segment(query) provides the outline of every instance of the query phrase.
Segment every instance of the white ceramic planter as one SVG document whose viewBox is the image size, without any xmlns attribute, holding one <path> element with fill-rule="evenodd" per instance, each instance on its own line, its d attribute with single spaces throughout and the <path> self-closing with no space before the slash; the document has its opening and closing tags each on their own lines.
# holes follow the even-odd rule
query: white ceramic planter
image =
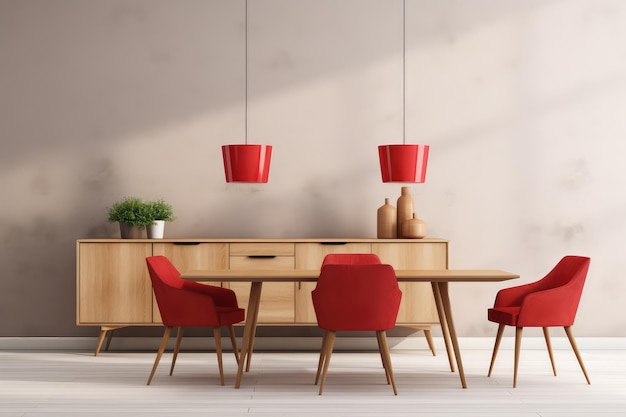
<svg viewBox="0 0 626 417">
<path fill-rule="evenodd" d="M 150 239 L 161 239 L 164 237 L 164 233 L 165 221 L 161 220 L 155 220 L 156 224 L 147 226 L 147 237 Z"/>
</svg>

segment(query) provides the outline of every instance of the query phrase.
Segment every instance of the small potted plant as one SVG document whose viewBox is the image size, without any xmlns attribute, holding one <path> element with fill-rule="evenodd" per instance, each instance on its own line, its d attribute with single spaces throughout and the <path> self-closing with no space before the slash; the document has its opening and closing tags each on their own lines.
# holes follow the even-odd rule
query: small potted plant
<svg viewBox="0 0 626 417">
<path fill-rule="evenodd" d="M 143 202 L 140 198 L 134 197 L 125 197 L 114 203 L 108 210 L 108 218 L 109 222 L 118 222 L 120 227 L 120 233 L 122 238 L 142 238 L 144 229 L 153 223 L 153 220 L 149 204 Z"/>
<path fill-rule="evenodd" d="M 150 201 L 145 204 L 148 206 L 148 211 L 152 220 L 151 224 L 147 225 L 147 234 L 148 238 L 158 239 L 164 236 L 165 221 L 172 221 L 175 219 L 172 206 L 167 203 L 162 199 L 157 199 L 159 200 Z"/>
</svg>

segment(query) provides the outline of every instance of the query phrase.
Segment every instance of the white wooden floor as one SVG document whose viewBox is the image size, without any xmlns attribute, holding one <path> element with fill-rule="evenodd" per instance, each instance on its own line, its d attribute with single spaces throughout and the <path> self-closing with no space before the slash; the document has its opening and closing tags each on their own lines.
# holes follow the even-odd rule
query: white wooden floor
<svg viewBox="0 0 626 417">
<path fill-rule="evenodd" d="M 356 353 L 337 352 L 333 355 L 324 394 L 319 397 L 313 384 L 317 361 L 317 352 L 255 353 L 251 372 L 245 375 L 241 389 L 232 388 L 236 369 L 232 353 L 225 352 L 226 387 L 218 385 L 217 367 L 214 353 L 181 352 L 174 375 L 168 377 L 170 354 L 165 355 L 151 386 L 145 385 L 155 353 L 119 352 L 104 352 L 98 357 L 87 351 L 0 351 L 0 417 L 109 416 L 323 416 L 446 416 L 569 417 L 606 416 L 623 417 L 626 413 L 626 353 L 622 350 L 581 350 L 592 384 L 587 385 L 571 350 L 555 350 L 558 377 L 552 375 L 546 351 L 523 349 L 517 388 L 512 388 L 512 350 L 501 350 L 492 378 L 486 376 L 491 352 L 487 350 L 466 350 L 462 353 L 469 388 L 462 390 L 457 373 L 450 372 L 445 351 L 434 357 L 426 351 L 391 351 L 399 395 L 395 397 L 386 382 L 378 354 L 374 352 Z"/>
</svg>

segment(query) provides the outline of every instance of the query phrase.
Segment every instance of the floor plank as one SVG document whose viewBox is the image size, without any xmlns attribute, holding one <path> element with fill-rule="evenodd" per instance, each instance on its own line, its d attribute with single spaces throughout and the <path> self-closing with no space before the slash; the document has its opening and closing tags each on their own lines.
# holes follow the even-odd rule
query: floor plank
<svg viewBox="0 0 626 417">
<path fill-rule="evenodd" d="M 558 377 L 553 376 L 546 352 L 538 350 L 522 351 L 517 389 L 512 388 L 512 351 L 500 351 L 492 377 L 486 377 L 491 351 L 475 349 L 462 352 L 468 388 L 462 390 L 458 374 L 450 372 L 445 354 L 434 357 L 427 351 L 392 351 L 392 359 L 399 395 L 395 396 L 386 382 L 379 355 L 374 352 L 347 353 L 337 352 L 333 354 L 323 396 L 317 396 L 318 388 L 313 385 L 318 358 L 316 352 L 255 352 L 251 372 L 245 375 L 240 389 L 233 388 L 236 366 L 231 355 L 224 355 L 226 386 L 219 386 L 215 353 L 181 352 L 173 376 L 168 376 L 171 353 L 165 354 L 151 385 L 145 386 L 155 353 L 105 352 L 95 358 L 91 352 L 61 351 L 0 351 L 0 417 L 147 416 L 297 416 L 301 417 L 324 416 L 348 417 L 361 416 L 482 416 L 533 417 L 622 416 L 626 414 L 626 352 L 619 350 L 583 350 L 582 355 L 592 382 L 588 386 L 571 350 L 555 350 Z"/>
</svg>

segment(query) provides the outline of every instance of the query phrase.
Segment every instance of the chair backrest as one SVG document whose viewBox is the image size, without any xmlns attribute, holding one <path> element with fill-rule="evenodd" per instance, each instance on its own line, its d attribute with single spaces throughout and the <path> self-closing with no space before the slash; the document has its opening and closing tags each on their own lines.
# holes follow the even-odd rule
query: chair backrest
<svg viewBox="0 0 626 417">
<path fill-rule="evenodd" d="M 180 273 L 170 261 L 164 256 L 151 256 L 146 259 L 148 269 L 157 303 L 164 326 L 212 326 L 219 325 L 219 320 L 212 296 L 192 288 L 200 283 L 188 282 L 180 277 Z"/>
<path fill-rule="evenodd" d="M 171 325 L 180 321 L 179 315 L 174 313 L 176 303 L 172 297 L 173 293 L 172 289 L 182 289 L 184 281 L 180 277 L 180 273 L 170 261 L 164 256 L 154 256 L 146 258 L 148 269 L 157 304 L 160 312 L 162 321 L 166 325 Z"/>
<path fill-rule="evenodd" d="M 326 255 L 322 263 L 322 266 L 332 264 L 381 264 L 381 260 L 379 258 L 376 254 L 366 253 L 334 253 Z"/>
<path fill-rule="evenodd" d="M 580 298 L 590 264 L 590 258 L 578 256 L 564 256 L 546 276 L 537 282 L 538 286 L 537 290 L 542 290 L 560 287 L 567 285 L 575 286 L 577 290 L 578 300 Z"/>
<path fill-rule="evenodd" d="M 518 322 L 518 326 L 568 326 L 573 325 L 590 265 L 590 258 L 578 256 L 565 256 L 557 264 L 545 277 L 533 283 L 517 288 L 525 294 L 521 300 Z"/>
<path fill-rule="evenodd" d="M 175 288 L 183 288 L 184 283 L 185 281 L 180 278 L 180 273 L 175 266 L 171 263 L 167 257 L 163 256 L 151 256 L 146 259 L 152 282 L 153 286 L 160 286 L 162 283 Z"/>
<path fill-rule="evenodd" d="M 326 330 L 388 330 L 395 326 L 402 294 L 393 267 L 385 264 L 330 264 L 322 266 L 315 290 L 311 293 L 319 327 Z"/>
</svg>

